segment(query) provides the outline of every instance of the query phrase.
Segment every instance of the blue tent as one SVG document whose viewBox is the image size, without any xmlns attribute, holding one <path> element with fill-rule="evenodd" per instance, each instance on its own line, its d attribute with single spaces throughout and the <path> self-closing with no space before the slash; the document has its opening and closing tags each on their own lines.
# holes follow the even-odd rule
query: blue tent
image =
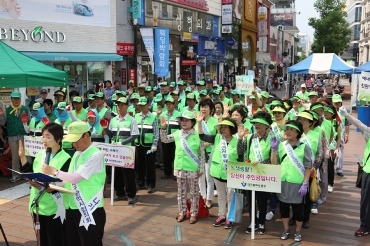
<svg viewBox="0 0 370 246">
<path fill-rule="evenodd" d="M 353 74 L 355 68 L 351 66 L 344 61 L 334 53 L 314 53 L 302 61 L 288 68 L 288 73 L 299 74 L 307 73 L 310 74 Z"/>
<path fill-rule="evenodd" d="M 366 63 L 365 63 L 360 66 L 356 68 L 355 69 L 355 73 L 368 72 L 370 72 L 370 61 Z"/>
</svg>

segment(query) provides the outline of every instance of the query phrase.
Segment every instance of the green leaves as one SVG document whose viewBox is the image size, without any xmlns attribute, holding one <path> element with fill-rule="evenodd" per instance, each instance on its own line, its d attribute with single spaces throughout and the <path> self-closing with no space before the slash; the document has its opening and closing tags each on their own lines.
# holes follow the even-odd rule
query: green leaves
<svg viewBox="0 0 370 246">
<path fill-rule="evenodd" d="M 42 29 L 42 26 L 37 26 L 37 28 L 36 26 L 32 32 L 34 35 L 35 36 L 40 33 L 41 33 Z"/>
</svg>

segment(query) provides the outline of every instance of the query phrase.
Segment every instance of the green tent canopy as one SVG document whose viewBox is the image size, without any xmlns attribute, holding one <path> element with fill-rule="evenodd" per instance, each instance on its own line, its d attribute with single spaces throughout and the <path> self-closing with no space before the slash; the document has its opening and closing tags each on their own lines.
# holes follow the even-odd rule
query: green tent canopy
<svg viewBox="0 0 370 246">
<path fill-rule="evenodd" d="M 10 88 L 31 87 L 60 86 L 66 86 L 69 84 L 68 75 L 66 72 L 57 69 L 44 64 L 26 56 L 17 51 L 4 43 L 0 40 L 0 88 Z"/>
</svg>

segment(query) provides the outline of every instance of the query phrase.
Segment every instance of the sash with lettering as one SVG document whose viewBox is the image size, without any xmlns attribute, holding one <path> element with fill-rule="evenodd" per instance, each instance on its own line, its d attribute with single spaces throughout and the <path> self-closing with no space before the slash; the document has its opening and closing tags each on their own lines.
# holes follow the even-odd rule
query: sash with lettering
<svg viewBox="0 0 370 246">
<path fill-rule="evenodd" d="M 283 139 L 280 131 L 280 129 L 275 121 L 271 126 L 272 135 L 278 139 L 280 143 L 281 141 L 282 143 Z"/>
<path fill-rule="evenodd" d="M 198 168 L 199 163 L 199 159 L 198 157 L 189 146 L 185 138 L 185 135 L 183 130 L 180 130 L 180 135 L 181 143 L 185 153 L 186 153 L 191 160 L 193 160 L 193 164 L 195 164 Z"/>
<path fill-rule="evenodd" d="M 103 198 L 103 192 L 104 186 L 89 200 L 91 201 L 86 202 L 81 193 L 78 184 L 79 183 L 75 184 L 72 183 L 72 187 L 75 192 L 74 198 L 79 210 L 81 214 L 81 219 L 79 225 L 80 226 L 84 226 L 87 231 L 90 224 L 95 225 L 96 225 L 95 221 L 93 217 L 92 213 L 97 209 L 100 202 Z M 76 160 L 74 164 L 74 172 L 76 171 L 75 169 L 78 158 L 76 158 Z"/>
<path fill-rule="evenodd" d="M 305 173 L 305 168 L 303 164 L 298 158 L 292 147 L 287 140 L 283 143 L 284 149 L 285 151 L 290 160 L 292 161 L 294 165 L 298 170 L 303 177 Z"/>
<path fill-rule="evenodd" d="M 261 150 L 260 144 L 258 136 L 255 137 L 251 136 L 252 138 L 252 143 L 254 154 L 258 162 L 262 163 L 264 160 L 263 154 Z"/>
<path fill-rule="evenodd" d="M 291 115 L 296 116 L 298 116 L 298 111 L 297 113 L 293 107 L 286 115 L 285 119 L 289 119 L 290 114 Z"/>
<path fill-rule="evenodd" d="M 210 133 L 207 126 L 206 122 L 204 120 L 200 123 L 202 124 L 202 129 L 204 133 L 204 134 L 209 135 L 210 135 Z"/>
<path fill-rule="evenodd" d="M 227 143 L 226 139 L 222 136 L 221 137 L 220 143 L 221 151 L 221 156 L 225 171 L 226 173 L 227 171 L 228 155 L 227 147 Z"/>
<path fill-rule="evenodd" d="M 309 147 L 311 154 L 312 163 L 314 162 L 315 158 L 314 152 L 307 138 L 306 134 L 303 134 L 300 140 L 304 143 L 309 146 Z"/>
</svg>

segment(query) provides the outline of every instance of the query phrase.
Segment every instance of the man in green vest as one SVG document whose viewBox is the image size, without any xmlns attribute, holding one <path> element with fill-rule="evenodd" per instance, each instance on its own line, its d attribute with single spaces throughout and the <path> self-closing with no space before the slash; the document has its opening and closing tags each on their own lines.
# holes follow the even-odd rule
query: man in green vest
<svg viewBox="0 0 370 246">
<path fill-rule="evenodd" d="M 96 109 L 96 95 L 94 94 L 89 94 L 88 99 L 88 107 L 86 108 L 88 111 L 92 109 Z"/>
<path fill-rule="evenodd" d="M 137 122 L 133 117 L 129 115 L 127 111 L 128 107 L 128 103 L 127 98 L 122 97 L 117 100 L 117 109 L 118 115 L 112 119 L 107 129 L 105 129 L 106 132 L 111 139 L 112 144 L 125 145 L 129 146 L 133 146 L 135 140 L 140 134 L 138 127 Z M 135 204 L 138 198 L 136 195 L 136 178 L 135 169 L 127 168 L 116 168 L 115 177 L 114 175 L 115 180 L 114 187 L 116 191 L 117 196 L 115 200 L 116 201 L 128 199 L 128 204 Z"/>
<path fill-rule="evenodd" d="M 66 98 L 66 93 L 62 90 L 57 90 L 54 94 L 54 96 L 55 102 L 53 106 L 53 110 L 55 110 L 56 109 L 59 102 L 64 102 Z"/>
<path fill-rule="evenodd" d="M 64 193 L 63 198 L 66 211 L 66 237 L 68 241 L 68 245 L 103 245 L 102 241 L 104 233 L 104 228 L 106 221 L 106 214 L 104 208 L 104 199 L 103 194 L 106 175 L 105 168 L 104 153 L 91 143 L 91 134 L 88 123 L 81 121 L 71 123 L 68 127 L 68 133 L 63 140 L 72 143 L 76 151 L 72 158 L 71 163 L 69 167 L 68 172 L 64 172 L 49 165 L 44 164 L 42 168 L 43 173 L 55 176 L 64 181 L 65 188 L 75 191 L 75 194 L 70 194 Z"/>
<path fill-rule="evenodd" d="M 95 99 L 97 108 L 96 108 L 99 114 L 100 119 L 104 119 L 102 118 L 109 120 L 111 119 L 111 112 L 109 108 L 105 106 L 105 97 L 104 93 L 100 92 L 99 92 L 95 94 Z"/>
<path fill-rule="evenodd" d="M 156 181 L 155 162 L 156 153 L 159 134 L 158 121 L 155 113 L 151 113 L 149 110 L 150 103 L 146 97 L 140 97 L 138 104 L 141 108 L 141 112 L 135 115 L 135 119 L 138 124 L 138 126 L 140 133 L 139 137 L 135 140 L 136 150 L 136 162 L 135 168 L 137 172 L 139 189 L 146 188 L 148 189 L 148 193 L 154 193 Z"/>
<path fill-rule="evenodd" d="M 9 107 L 4 110 L 4 108 L 0 108 L 0 115 L 4 118 L 0 121 L 2 121 L 4 126 L 6 124 L 8 136 L 8 140 L 12 155 L 12 169 L 19 171 L 20 169 L 20 161 L 18 153 L 19 144 L 19 140 L 23 140 L 21 141 L 24 142 L 24 137 L 29 131 L 29 127 L 28 129 L 27 123 L 30 118 L 30 113 L 28 107 L 21 105 L 21 92 L 12 92 L 10 96 L 11 98 L 11 103 L 10 107 Z M 9 182 L 16 182 L 22 178 L 14 173 Z"/>
<path fill-rule="evenodd" d="M 81 121 L 87 121 L 87 110 L 83 108 L 83 101 L 81 97 L 80 96 L 76 96 L 72 99 L 72 103 L 74 110 L 72 112 L 76 117 L 78 119 Z"/>
</svg>

